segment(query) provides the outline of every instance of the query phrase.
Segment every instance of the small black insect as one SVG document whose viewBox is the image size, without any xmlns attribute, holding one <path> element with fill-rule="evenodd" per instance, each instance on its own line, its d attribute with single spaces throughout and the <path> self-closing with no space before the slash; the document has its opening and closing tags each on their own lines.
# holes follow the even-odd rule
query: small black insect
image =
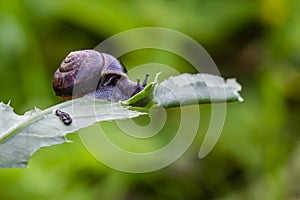
<svg viewBox="0 0 300 200">
<path fill-rule="evenodd" d="M 66 125 L 70 125 L 72 123 L 72 119 L 69 114 L 60 110 L 56 110 L 55 113 L 58 117 L 59 116 L 61 121 Z"/>
</svg>

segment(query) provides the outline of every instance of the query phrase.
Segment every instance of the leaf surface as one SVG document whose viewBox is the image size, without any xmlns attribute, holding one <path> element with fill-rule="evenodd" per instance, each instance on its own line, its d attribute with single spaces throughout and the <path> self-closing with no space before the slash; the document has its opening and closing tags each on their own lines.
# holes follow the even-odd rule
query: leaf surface
<svg viewBox="0 0 300 200">
<path fill-rule="evenodd" d="M 144 113 L 130 110 L 119 105 L 119 103 L 113 103 L 105 101 L 88 98 L 80 98 L 71 101 L 65 102 L 44 110 L 35 109 L 26 113 L 22 116 L 14 113 L 12 107 L 3 103 L 0 103 L 0 168 L 9 168 L 14 167 L 18 168 L 26 166 L 31 155 L 42 147 L 49 146 L 66 142 L 65 135 L 91 125 L 98 121 L 104 121 L 122 119 L 126 119 L 136 117 Z M 55 114 L 55 109 L 59 109 L 67 113 L 72 117 L 73 121 L 72 125 L 66 126 Z"/>
<path fill-rule="evenodd" d="M 128 100 L 128 105 L 139 105 L 139 102 L 144 102 L 148 99 L 147 106 L 159 105 L 166 108 L 194 104 L 221 103 L 238 101 L 242 102 L 243 100 L 239 93 L 241 90 L 241 85 L 237 83 L 235 79 L 229 79 L 225 80 L 219 76 L 208 74 L 202 74 L 183 74 L 176 76 L 171 77 L 159 84 L 155 82 L 149 85 L 143 92 L 139 93 L 132 98 Z"/>
<path fill-rule="evenodd" d="M 178 76 L 171 77 L 161 83 L 157 83 L 157 75 L 154 82 L 149 84 L 144 90 L 126 101 L 116 103 L 84 97 L 59 104 L 44 110 L 35 109 L 25 113 L 24 115 L 18 115 L 13 112 L 13 108 L 1 102 L 0 105 L 0 168 L 17 168 L 26 167 L 31 155 L 41 148 L 46 146 L 50 146 L 66 142 L 65 136 L 68 134 L 89 126 L 101 121 L 115 120 L 133 118 L 146 113 L 140 111 L 147 111 L 152 106 L 162 106 L 166 108 L 192 104 L 213 103 L 220 103 L 238 101 L 244 101 L 240 95 L 241 87 L 234 79 L 225 80 L 219 76 L 207 74 L 182 74 Z M 67 113 L 72 117 L 73 123 L 67 126 L 55 114 L 57 108 Z"/>
</svg>

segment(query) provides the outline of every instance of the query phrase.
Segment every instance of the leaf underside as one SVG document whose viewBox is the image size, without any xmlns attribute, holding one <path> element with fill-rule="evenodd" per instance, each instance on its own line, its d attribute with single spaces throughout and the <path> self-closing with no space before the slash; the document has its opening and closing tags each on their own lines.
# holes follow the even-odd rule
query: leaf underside
<svg viewBox="0 0 300 200">
<path fill-rule="evenodd" d="M 25 113 L 24 115 L 18 115 L 13 112 L 13 108 L 1 102 L 0 105 L 0 168 L 19 168 L 26 167 L 31 155 L 41 148 L 67 142 L 65 136 L 68 134 L 89 126 L 97 122 L 133 118 L 145 114 L 136 110 L 146 110 L 155 105 L 162 106 L 166 108 L 192 104 L 229 102 L 236 101 L 244 101 L 239 94 L 241 87 L 233 78 L 226 81 L 221 77 L 207 74 L 181 74 L 181 75 L 170 78 L 159 84 L 156 81 L 148 85 L 144 90 L 128 100 L 120 103 L 116 103 L 84 97 L 59 104 L 44 110 L 35 109 Z M 57 109 L 67 112 L 72 117 L 73 121 L 72 125 L 67 126 L 54 114 Z M 130 105 L 131 107 L 125 105 Z"/>
</svg>

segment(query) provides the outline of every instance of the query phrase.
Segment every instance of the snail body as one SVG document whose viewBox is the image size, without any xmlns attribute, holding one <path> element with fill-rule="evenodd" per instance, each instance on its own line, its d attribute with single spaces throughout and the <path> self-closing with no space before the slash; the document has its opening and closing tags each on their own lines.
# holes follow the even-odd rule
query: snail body
<svg viewBox="0 0 300 200">
<path fill-rule="evenodd" d="M 142 85 L 138 78 L 137 83 L 129 80 L 125 66 L 117 59 L 111 55 L 92 50 L 82 50 L 80 51 L 75 51 L 68 54 L 54 74 L 52 85 L 56 95 L 66 100 L 87 96 L 110 101 L 116 101 L 129 99 L 132 96 L 143 90 L 147 82 L 148 73 Z"/>
</svg>

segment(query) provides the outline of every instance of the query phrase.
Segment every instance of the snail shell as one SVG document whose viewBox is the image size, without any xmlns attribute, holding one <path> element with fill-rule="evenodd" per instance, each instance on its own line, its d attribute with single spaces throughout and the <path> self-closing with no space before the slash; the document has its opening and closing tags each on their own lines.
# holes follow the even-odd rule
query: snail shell
<svg viewBox="0 0 300 200">
<path fill-rule="evenodd" d="M 100 99 L 112 101 L 126 100 L 143 89 L 147 81 L 148 76 L 147 74 L 143 85 L 140 85 L 139 80 L 136 82 L 129 80 L 126 69 L 122 63 L 111 55 L 92 50 L 82 50 L 69 53 L 54 74 L 52 82 L 53 88 L 57 96 L 61 97 L 65 100 L 81 97 L 86 95 Z"/>
</svg>

